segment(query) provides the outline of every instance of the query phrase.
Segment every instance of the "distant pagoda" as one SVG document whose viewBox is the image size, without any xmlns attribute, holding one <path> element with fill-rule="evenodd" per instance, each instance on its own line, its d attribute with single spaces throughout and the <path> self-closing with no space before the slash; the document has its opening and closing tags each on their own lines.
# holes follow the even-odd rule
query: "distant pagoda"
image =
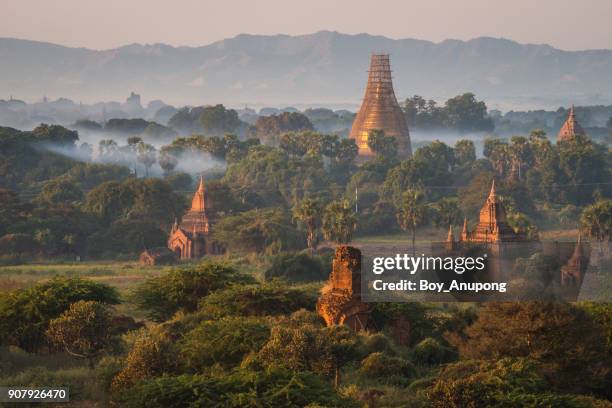
<svg viewBox="0 0 612 408">
<path fill-rule="evenodd" d="M 567 141 L 572 139 L 579 135 L 583 136 L 587 134 L 586 133 L 577 120 L 574 110 L 574 106 L 572 105 L 569 111 L 568 117 L 561 128 L 558 134 L 557 138 L 557 142 Z"/>
<path fill-rule="evenodd" d="M 407 122 L 404 114 L 397 101 L 393 88 L 389 57 L 389 54 L 372 54 L 367 86 L 361 107 L 353 123 L 349 137 L 355 140 L 359 150 L 359 155 L 363 157 L 373 156 L 372 152 L 368 145 L 369 132 L 373 130 L 383 130 L 386 136 L 395 136 L 398 146 L 398 153 L 400 157 L 408 157 L 412 154 L 410 138 Z"/>
<path fill-rule="evenodd" d="M 193 197 L 192 201 L 191 208 L 183 217 L 180 224 L 176 221 L 172 227 L 168 240 L 167 246 L 172 251 L 181 259 L 190 259 L 199 258 L 208 254 L 220 254 L 224 252 L 224 248 L 212 240 L 210 236 L 210 229 L 214 221 L 208 213 L 213 209 L 207 193 L 203 177 L 200 177 L 199 185 Z"/>
</svg>

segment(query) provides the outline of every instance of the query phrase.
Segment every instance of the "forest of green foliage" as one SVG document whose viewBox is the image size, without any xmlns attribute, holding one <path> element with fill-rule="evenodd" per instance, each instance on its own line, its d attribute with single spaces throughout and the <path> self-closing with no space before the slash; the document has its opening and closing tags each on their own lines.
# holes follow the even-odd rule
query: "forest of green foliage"
<svg viewBox="0 0 612 408">
<path fill-rule="evenodd" d="M 318 133 L 304 114 L 287 113 L 262 119 L 242 133 L 236 112 L 219 105 L 205 109 L 185 108 L 172 115 L 170 126 L 187 137 L 134 120 L 109 120 L 105 126 L 124 133 L 123 138 L 101 140 L 95 148 L 102 161 L 77 160 L 71 151 L 91 155 L 91 147 L 80 143 L 79 132 L 56 125 L 41 125 L 29 132 L 0 127 L 0 279 L 0 309 L 0 385 L 70 386 L 72 399 L 86 402 L 84 406 L 158 407 L 608 407 L 612 398 L 612 310 L 609 303 L 526 302 L 522 303 L 377 303 L 371 311 L 377 330 L 357 333 L 344 326 L 327 327 L 314 310 L 318 294 L 331 269 L 331 246 L 376 236 L 404 234 L 413 237 L 426 229 L 443 235 L 449 226 L 475 220 L 493 180 L 504 203 L 511 228 L 534 239 L 550 231 L 567 230 L 607 249 L 612 235 L 612 151 L 585 135 L 555 144 L 541 129 L 508 138 L 487 137 L 481 150 L 467 137 L 450 145 L 438 140 L 419 146 L 411 158 L 399 157 L 395 139 L 375 130 L 369 137 L 375 158 L 358 166 L 355 142 L 335 134 Z M 139 273 L 130 263 L 145 249 L 165 245 L 171 224 L 185 213 L 195 188 L 196 175 L 177 171 L 181 158 L 194 152 L 223 164 L 204 172 L 213 217 L 212 238 L 227 249 L 227 254 Z M 458 97 L 430 111 L 454 119 L 451 125 L 468 131 L 492 129 L 485 105 L 472 99 L 469 116 L 462 110 L 465 100 Z M 93 270 L 89 276 L 44 271 L 29 281 L 18 279 L 46 267 L 103 261 L 104 270 Z M 163 134 L 167 143 L 158 148 L 151 146 L 151 134 Z M 408 321 L 408 341 L 400 341 L 399 327 Z M 156 162 L 164 173 L 149 174 Z M 417 105 L 415 115 L 423 114 L 426 105 Z"/>
<path fill-rule="evenodd" d="M 553 144 L 543 131 L 535 130 L 526 136 L 485 139 L 481 153 L 470 139 L 459 140 L 452 146 L 437 140 L 418 148 L 410 159 L 398 157 L 394 138 L 374 131 L 369 141 L 377 157 L 361 166 L 355 164 L 357 149 L 352 140 L 307 130 L 279 134 L 274 144 L 261 144 L 257 138 L 240 139 L 234 135 L 210 136 L 199 134 L 175 139 L 157 150 L 137 136 L 131 136 L 125 145 L 109 139 L 100 140 L 99 157 L 107 159 L 99 162 L 82 162 L 57 152 L 48 146 L 59 146 L 69 151 L 80 150 L 78 133 L 59 126 L 41 125 L 32 131 L 19 131 L 9 128 L 0 128 L 0 258 L 9 260 L 25 257 L 68 257 L 116 259 L 132 256 L 147 248 L 163 245 L 172 221 L 182 216 L 194 187 L 193 175 L 174 170 L 185 154 L 201 154 L 225 164 L 225 169 L 213 169 L 205 174 L 210 198 L 220 221 L 215 230 L 215 238 L 231 250 L 265 252 L 303 249 L 309 231 L 303 219 L 293 215 L 307 198 L 323 210 L 332 202 L 344 202 L 347 208 L 358 208 L 356 231 L 358 236 L 404 230 L 398 216 L 408 190 L 417 190 L 423 211 L 416 225 L 447 229 L 449 224 L 461 225 L 464 216 L 473 221 L 492 180 L 496 180 L 513 228 L 534 235 L 542 228 L 577 228 L 585 209 L 599 213 L 609 211 L 612 188 L 610 173 L 611 154 L 608 148 L 583 136 Z M 585 215 L 582 226 L 597 235 L 609 236 L 609 232 Z M 160 177 L 139 177 L 157 161 L 165 173 Z M 125 162 L 131 153 L 135 156 L 134 162 Z"/>
</svg>

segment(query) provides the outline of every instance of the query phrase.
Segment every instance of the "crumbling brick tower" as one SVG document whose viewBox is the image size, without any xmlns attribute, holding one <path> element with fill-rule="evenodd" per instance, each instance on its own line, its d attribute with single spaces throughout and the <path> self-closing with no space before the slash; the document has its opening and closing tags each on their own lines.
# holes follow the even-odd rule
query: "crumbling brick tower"
<svg viewBox="0 0 612 408">
<path fill-rule="evenodd" d="M 318 313 L 322 316 L 328 326 L 345 324 L 356 331 L 368 329 L 371 324 L 371 310 L 369 305 L 361 301 L 361 252 L 356 248 L 348 246 L 337 246 L 329 281 L 318 300 L 316 308 Z"/>
</svg>

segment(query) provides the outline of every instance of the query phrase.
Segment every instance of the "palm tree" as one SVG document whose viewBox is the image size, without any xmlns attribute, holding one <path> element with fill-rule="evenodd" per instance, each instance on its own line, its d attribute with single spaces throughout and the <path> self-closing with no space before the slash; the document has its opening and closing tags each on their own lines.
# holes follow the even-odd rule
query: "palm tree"
<svg viewBox="0 0 612 408">
<path fill-rule="evenodd" d="M 511 178 L 515 181 L 519 181 L 522 177 L 522 168 L 530 162 L 533 154 L 529 142 L 525 137 L 519 136 L 515 136 L 511 138 L 511 143 L 507 149 L 510 157 L 511 165 Z"/>
<path fill-rule="evenodd" d="M 318 200 L 309 198 L 305 198 L 293 209 L 293 218 L 305 224 L 307 231 L 307 245 L 312 255 L 316 249 L 318 234 L 318 229 L 321 223 L 322 203 Z"/>
<path fill-rule="evenodd" d="M 154 146 L 141 142 L 137 146 L 137 157 L 138 161 L 142 163 L 145 168 L 146 176 L 147 178 L 149 173 L 149 169 L 156 161 L 156 150 Z"/>
<path fill-rule="evenodd" d="M 325 238 L 339 244 L 346 244 L 351 241 L 353 232 L 356 228 L 356 216 L 347 200 L 343 201 L 335 201 L 329 204 L 325 209 L 323 215 L 322 229 Z"/>
<path fill-rule="evenodd" d="M 454 197 L 445 197 L 436 202 L 433 206 L 436 216 L 434 219 L 434 225 L 439 228 L 448 229 L 449 225 L 458 224 L 464 218 L 460 207 L 458 198 Z"/>
<path fill-rule="evenodd" d="M 600 252 L 603 251 L 602 243 L 606 241 L 610 241 L 612 237 L 612 200 L 606 199 L 602 199 L 584 209 L 580 218 L 580 223 L 583 231 L 590 237 L 598 241 Z"/>
<path fill-rule="evenodd" d="M 178 163 L 178 160 L 174 153 L 174 150 L 172 146 L 163 146 L 160 150 L 158 161 L 159 164 L 166 174 L 170 174 L 174 169 Z"/>
<path fill-rule="evenodd" d="M 410 188 L 402 194 L 402 198 L 396 214 L 399 226 L 405 231 L 412 231 L 412 242 L 413 256 L 415 253 L 416 228 L 424 222 L 426 217 L 426 206 L 424 202 L 424 194 L 422 190 L 415 188 Z"/>
</svg>

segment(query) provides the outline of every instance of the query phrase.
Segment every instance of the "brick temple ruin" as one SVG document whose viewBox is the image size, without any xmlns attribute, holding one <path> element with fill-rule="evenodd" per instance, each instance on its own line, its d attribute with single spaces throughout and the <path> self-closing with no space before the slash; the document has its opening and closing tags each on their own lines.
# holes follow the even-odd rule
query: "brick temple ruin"
<svg viewBox="0 0 612 408">
<path fill-rule="evenodd" d="M 331 274 L 328 282 L 317 302 L 316 309 L 319 315 L 322 316 L 328 326 L 337 325 L 346 325 L 356 331 L 369 329 L 373 326 L 370 305 L 361 301 L 361 253 L 359 249 L 350 246 L 342 245 L 337 247 L 333 261 Z"/>
</svg>

